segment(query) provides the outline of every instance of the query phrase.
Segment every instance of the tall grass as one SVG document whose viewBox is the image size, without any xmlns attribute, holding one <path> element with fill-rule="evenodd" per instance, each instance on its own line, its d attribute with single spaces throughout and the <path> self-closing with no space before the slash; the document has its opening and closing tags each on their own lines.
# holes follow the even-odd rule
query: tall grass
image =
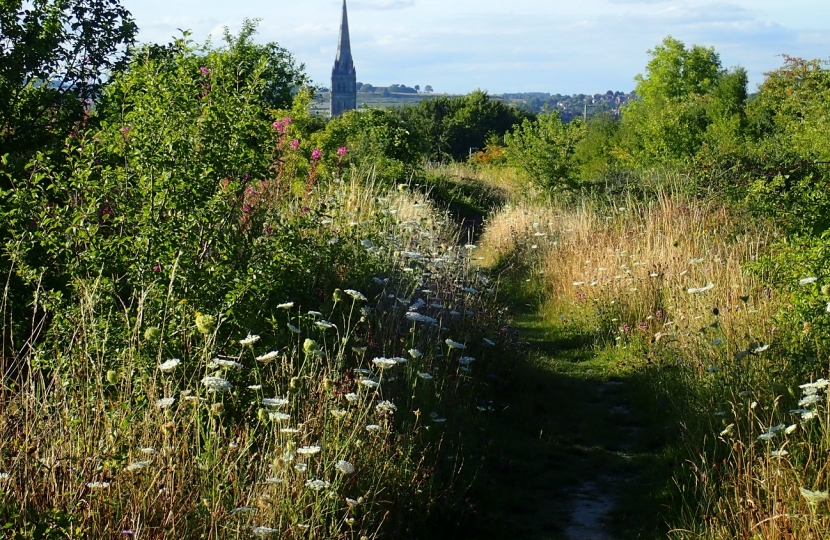
<svg viewBox="0 0 830 540">
<path fill-rule="evenodd" d="M 469 264 L 471 248 L 457 247 L 457 232 L 446 216 L 436 212 L 427 199 L 405 189 L 388 191 L 355 175 L 283 201 L 282 212 L 300 214 L 308 207 L 327 207 L 326 217 L 310 233 L 330 242 L 353 242 L 353 256 L 336 262 L 344 267 L 369 258 L 377 270 L 362 290 L 321 291 L 314 305 L 298 305 L 288 296 L 278 311 L 265 314 L 271 335 L 225 335 L 223 314 L 197 314 L 188 301 L 173 294 L 176 273 L 123 299 L 104 278 L 77 280 L 77 304 L 62 315 L 68 322 L 59 342 L 42 338 L 49 333 L 37 331 L 20 350 L 4 350 L 4 371 L 0 396 L 0 518 L 6 538 L 248 538 L 252 535 L 285 538 L 368 538 L 404 534 L 426 518 L 437 499 L 450 490 L 466 454 L 457 435 L 461 427 L 473 423 L 481 370 L 497 358 L 488 344 L 498 340 L 493 296 L 482 284 L 485 278 Z M 305 292 L 304 275 L 297 276 L 296 290 Z M 163 313 L 146 313 L 150 306 L 164 305 Z"/>
<path fill-rule="evenodd" d="M 645 198 L 625 194 L 602 200 L 593 198 L 574 205 L 520 203 L 506 208 L 489 220 L 483 240 L 489 265 L 517 265 L 525 270 L 532 289 L 540 292 L 545 316 L 553 325 L 586 335 L 596 349 L 629 349 L 626 359 L 639 358 L 636 368 L 649 376 L 655 397 L 666 401 L 681 425 L 681 437 L 673 443 L 684 459 L 675 478 L 678 500 L 672 538 L 825 538 L 829 522 L 826 498 L 828 489 L 827 460 L 830 444 L 824 383 L 798 388 L 809 380 L 798 380 L 782 335 L 802 332 L 802 328 L 788 328 L 779 317 L 787 308 L 787 299 L 758 272 L 749 269 L 779 236 L 773 224 L 760 221 L 717 199 L 692 199 L 668 184 Z M 811 391 L 821 398 L 802 400 Z M 814 376 L 828 375 L 822 368 Z"/>
</svg>

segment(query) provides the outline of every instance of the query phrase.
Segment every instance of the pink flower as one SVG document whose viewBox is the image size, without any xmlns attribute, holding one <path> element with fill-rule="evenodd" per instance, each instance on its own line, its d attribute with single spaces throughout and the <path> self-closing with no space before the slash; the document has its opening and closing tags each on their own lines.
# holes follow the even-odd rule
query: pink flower
<svg viewBox="0 0 830 540">
<path fill-rule="evenodd" d="M 293 122 L 293 120 L 289 117 L 287 117 L 283 119 L 282 122 L 285 126 L 291 125 Z"/>
<path fill-rule="evenodd" d="M 154 272 L 160 272 L 162 268 L 160 268 L 162 267 L 158 264 L 154 266 L 153 269 Z"/>
<path fill-rule="evenodd" d="M 243 205 L 243 211 L 246 213 L 250 213 L 252 210 L 253 209 L 251 205 L 247 204 L 244 204 L 246 205 Z"/>
<path fill-rule="evenodd" d="M 347 147 L 343 146 L 345 147 L 342 147 L 338 148 L 337 153 L 337 155 L 342 157 L 343 156 L 348 152 Z"/>
<path fill-rule="evenodd" d="M 311 154 L 311 158 L 314 162 L 319 161 L 322 157 L 322 151 L 318 148 L 314 148 Z"/>
<path fill-rule="evenodd" d="M 130 131 L 130 128 L 125 126 L 120 129 L 120 131 L 123 135 L 127 135 Z"/>
<path fill-rule="evenodd" d="M 285 129 L 285 124 L 281 121 L 275 121 L 273 124 L 273 129 L 277 130 L 278 132 L 283 133 Z"/>
<path fill-rule="evenodd" d="M 294 139 L 289 143 L 291 148 L 296 150 L 300 145 L 300 141 L 296 139 Z"/>
<path fill-rule="evenodd" d="M 210 69 L 204 66 L 200 66 L 199 70 L 203 76 L 209 76 L 211 72 Z"/>
</svg>

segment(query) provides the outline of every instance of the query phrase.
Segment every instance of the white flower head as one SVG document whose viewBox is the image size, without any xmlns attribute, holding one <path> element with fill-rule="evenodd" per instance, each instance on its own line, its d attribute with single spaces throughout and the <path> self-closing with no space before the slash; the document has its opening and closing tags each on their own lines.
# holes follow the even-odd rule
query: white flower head
<svg viewBox="0 0 830 540">
<path fill-rule="evenodd" d="M 268 416 L 271 421 L 281 422 L 289 420 L 291 418 L 290 414 L 279 412 L 268 412 Z"/>
<path fill-rule="evenodd" d="M 85 485 L 91 489 L 104 489 L 109 487 L 110 486 L 110 482 L 97 481 L 92 481 L 94 482 L 89 482 Z"/>
<path fill-rule="evenodd" d="M 330 329 L 335 327 L 335 325 L 328 321 L 324 320 L 319 320 L 321 321 L 317 321 L 313 324 L 319 328 L 323 330 L 325 330 Z"/>
<path fill-rule="evenodd" d="M 451 339 L 446 339 L 445 342 L 450 348 L 462 350 L 467 348 L 465 344 L 454 341 Z"/>
<path fill-rule="evenodd" d="M 382 414 L 387 413 L 392 413 L 397 411 L 397 406 L 390 401 L 381 400 L 377 403 L 375 408 L 377 412 Z"/>
<path fill-rule="evenodd" d="M 300 334 L 301 332 L 301 330 L 296 326 L 290 323 L 287 323 L 287 327 L 288 327 L 290 331 L 296 334 Z"/>
<path fill-rule="evenodd" d="M 382 370 L 396 366 L 398 363 L 396 359 L 392 358 L 385 358 L 379 357 L 381 358 L 376 358 L 372 360 L 372 363 L 380 369 Z"/>
<path fill-rule="evenodd" d="M 168 408 L 173 405 L 176 399 L 175 397 L 166 397 L 168 398 L 164 398 L 157 400 L 156 405 L 156 407 L 160 409 L 164 409 Z"/>
<path fill-rule="evenodd" d="M 459 363 L 463 366 L 469 366 L 471 363 L 476 361 L 477 360 L 473 357 L 467 356 L 459 358 Z"/>
<path fill-rule="evenodd" d="M 495 346 L 496 344 L 494 341 L 487 338 L 483 338 L 484 345 L 485 344 L 489 346 Z"/>
<path fill-rule="evenodd" d="M 231 510 L 230 514 L 233 515 L 240 513 L 251 513 L 256 512 L 257 508 L 253 507 L 243 506 L 239 507 L 237 507 Z"/>
<path fill-rule="evenodd" d="M 379 385 L 380 384 L 376 381 L 372 379 L 364 378 L 359 381 L 361 385 L 362 385 L 370 389 L 374 389 L 378 387 Z"/>
<path fill-rule="evenodd" d="M 158 369 L 163 372 L 169 372 L 174 370 L 177 366 L 181 364 L 181 360 L 177 358 L 173 358 L 164 362 L 158 366 Z"/>
<path fill-rule="evenodd" d="M 330 483 L 326 481 L 317 479 L 307 481 L 305 485 L 309 488 L 315 491 L 319 491 L 328 488 L 330 485 Z"/>
<path fill-rule="evenodd" d="M 816 505 L 827 500 L 828 498 L 828 491 L 820 491 L 818 490 L 814 491 L 807 489 L 801 486 L 799 489 L 801 493 L 810 505 Z"/>
<path fill-rule="evenodd" d="M 346 289 L 344 292 L 350 296 L 355 300 L 360 301 L 364 301 L 364 302 L 368 300 L 367 297 L 358 291 L 353 289 Z"/>
<path fill-rule="evenodd" d="M 265 362 L 265 363 L 273 361 L 278 356 L 279 352 L 277 351 L 271 351 L 267 353 L 260 356 L 256 357 L 256 360 L 261 362 Z"/>
<path fill-rule="evenodd" d="M 225 368 L 240 369 L 244 367 L 242 364 L 233 360 L 222 358 L 214 358 L 208 363 L 208 367 L 213 368 Z"/>
<path fill-rule="evenodd" d="M 278 310 L 279 309 L 290 309 L 294 306 L 294 302 L 286 302 L 280 304 L 276 306 Z"/>
<path fill-rule="evenodd" d="M 264 526 L 253 526 L 252 529 L 252 533 L 257 536 L 263 536 L 271 534 L 279 533 L 279 529 L 272 528 Z"/>
<path fill-rule="evenodd" d="M 381 426 L 376 424 L 371 424 L 366 426 L 366 430 L 370 432 L 377 432 L 381 430 Z"/>
<path fill-rule="evenodd" d="M 209 391 L 216 392 L 224 392 L 228 391 L 232 388 L 232 384 L 227 380 L 219 377 L 209 376 L 201 380 L 202 384 L 206 386 Z"/>
<path fill-rule="evenodd" d="M 404 316 L 409 320 L 415 322 L 419 322 L 431 324 L 437 324 L 437 319 L 416 312 L 410 311 Z"/>
<path fill-rule="evenodd" d="M 125 469 L 126 471 L 131 472 L 137 471 L 143 469 L 147 467 L 151 464 L 151 461 L 147 460 L 143 461 L 139 461 L 133 462 L 126 466 Z"/>
<path fill-rule="evenodd" d="M 346 393 L 344 397 L 348 402 L 352 403 L 356 402 L 360 399 L 359 398 L 358 394 L 354 393 Z"/>
<path fill-rule="evenodd" d="M 252 345 L 261 339 L 259 335 L 253 335 L 249 333 L 246 338 L 243 339 L 239 341 L 240 344 L 244 346 L 248 346 Z"/>
<path fill-rule="evenodd" d="M 430 373 L 424 372 L 419 372 L 418 375 L 421 378 L 426 380 L 430 380 L 434 378 Z"/>
<path fill-rule="evenodd" d="M 808 277 L 800 279 L 798 283 L 800 286 L 816 283 L 818 280 L 818 278 L 813 276 L 814 277 Z"/>
<path fill-rule="evenodd" d="M 710 290 L 714 288 L 715 287 L 714 283 L 710 282 L 706 285 L 706 286 L 694 288 L 690 288 L 686 291 L 690 294 L 697 294 L 705 292 Z"/>
<path fill-rule="evenodd" d="M 264 398 L 261 403 L 266 406 L 277 407 L 282 407 L 289 404 L 289 400 L 285 398 Z"/>
<path fill-rule="evenodd" d="M 305 446 L 301 447 L 296 450 L 297 454 L 304 455 L 314 455 L 321 452 L 321 447 L 313 445 L 311 446 Z"/>
<path fill-rule="evenodd" d="M 335 464 L 335 468 L 342 473 L 349 475 L 355 473 L 355 467 L 349 462 L 344 460 L 340 460 Z"/>
<path fill-rule="evenodd" d="M 413 349 L 409 349 L 408 352 L 414 359 L 418 359 L 422 357 L 423 353 L 419 350 L 414 348 Z"/>
</svg>

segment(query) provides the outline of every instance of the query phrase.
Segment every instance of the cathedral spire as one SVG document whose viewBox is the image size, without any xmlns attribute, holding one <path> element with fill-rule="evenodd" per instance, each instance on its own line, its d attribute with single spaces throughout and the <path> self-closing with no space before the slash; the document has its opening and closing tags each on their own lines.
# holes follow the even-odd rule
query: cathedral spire
<svg viewBox="0 0 830 540">
<path fill-rule="evenodd" d="M 353 68 L 353 62 L 350 44 L 350 40 L 346 0 L 343 0 L 342 15 L 338 48 L 335 64 L 335 67 L 341 67 L 345 69 Z"/>
<path fill-rule="evenodd" d="M 347 111 L 356 109 L 356 72 L 351 51 L 346 2 L 343 0 L 342 16 L 337 54 L 332 71 L 332 82 L 330 94 L 331 100 L 331 118 L 336 117 Z"/>
</svg>

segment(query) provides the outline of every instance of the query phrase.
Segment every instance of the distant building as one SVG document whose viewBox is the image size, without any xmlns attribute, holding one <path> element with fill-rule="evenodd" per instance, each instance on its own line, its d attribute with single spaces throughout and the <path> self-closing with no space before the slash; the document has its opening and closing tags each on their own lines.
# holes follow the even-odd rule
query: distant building
<svg viewBox="0 0 830 540">
<path fill-rule="evenodd" d="M 337 117 L 346 111 L 356 109 L 357 98 L 356 93 L 356 72 L 353 61 L 350 45 L 346 0 L 343 3 L 340 33 L 337 55 L 332 72 L 331 95 L 331 118 Z"/>
</svg>

